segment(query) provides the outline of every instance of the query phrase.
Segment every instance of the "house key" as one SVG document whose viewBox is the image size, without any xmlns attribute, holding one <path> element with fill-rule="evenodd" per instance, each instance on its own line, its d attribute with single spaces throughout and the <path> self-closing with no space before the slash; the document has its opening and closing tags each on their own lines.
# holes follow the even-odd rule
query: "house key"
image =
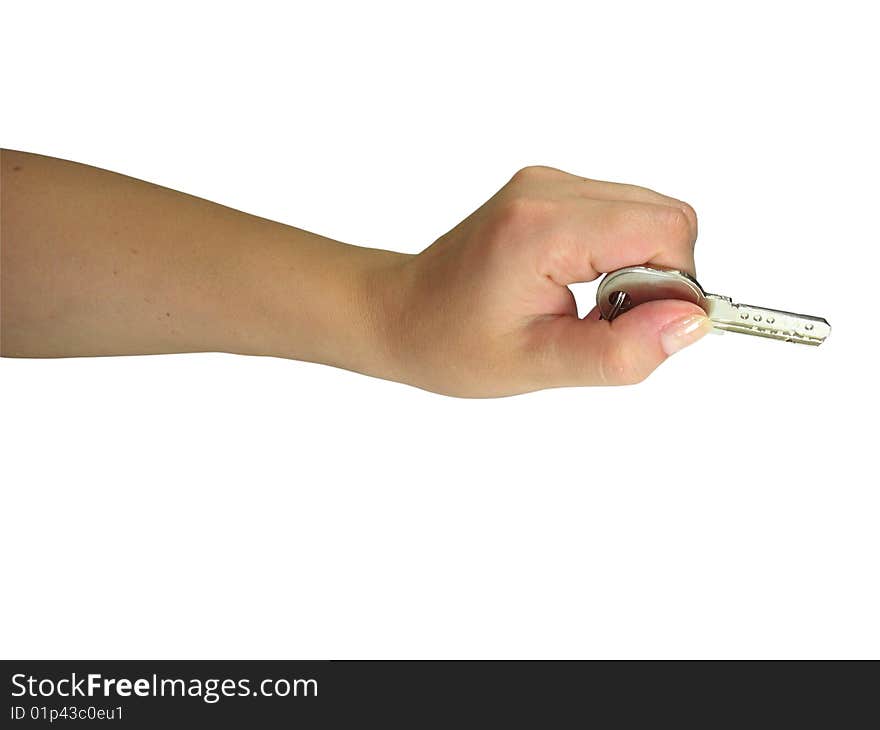
<svg viewBox="0 0 880 730">
<path fill-rule="evenodd" d="M 734 303 L 729 297 L 706 293 L 695 279 L 686 273 L 676 270 L 645 266 L 634 266 L 607 273 L 597 289 L 597 304 L 603 319 L 612 320 L 620 314 L 647 301 L 667 299 L 678 299 L 692 302 L 704 310 L 715 328 L 790 342 L 818 346 L 828 337 L 831 329 L 829 323 L 822 318 L 766 308 Z"/>
</svg>

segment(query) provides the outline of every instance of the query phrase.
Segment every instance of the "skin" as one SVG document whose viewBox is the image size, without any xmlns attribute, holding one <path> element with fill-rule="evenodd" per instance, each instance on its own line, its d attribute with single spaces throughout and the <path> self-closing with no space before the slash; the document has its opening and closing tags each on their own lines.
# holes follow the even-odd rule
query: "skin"
<svg viewBox="0 0 880 730">
<path fill-rule="evenodd" d="M 695 273 L 693 251 L 698 226 L 694 210 L 684 202 L 641 187 L 590 180 L 547 167 L 525 167 L 480 208 L 418 255 L 352 246 L 126 176 L 81 164 L 5 149 L 0 154 L 0 352 L 6 357 L 60 357 L 213 351 L 283 357 L 328 364 L 454 396 L 492 397 L 562 386 L 630 384 L 641 381 L 673 352 L 703 336 L 711 327 L 700 308 L 682 301 L 660 301 L 643 304 L 607 323 L 594 311 L 580 320 L 569 286 L 625 266 L 653 263 Z"/>
</svg>

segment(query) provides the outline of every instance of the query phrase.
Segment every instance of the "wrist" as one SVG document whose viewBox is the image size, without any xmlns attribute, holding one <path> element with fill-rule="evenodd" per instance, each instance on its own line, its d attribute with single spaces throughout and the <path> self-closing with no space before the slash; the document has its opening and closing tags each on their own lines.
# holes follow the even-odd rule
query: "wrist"
<svg viewBox="0 0 880 730">
<path fill-rule="evenodd" d="M 413 255 L 375 249 L 355 248 L 352 254 L 352 267 L 348 276 L 349 285 L 344 287 L 341 294 L 345 300 L 334 318 L 334 330 L 341 336 L 328 342 L 330 347 L 322 362 L 386 379 L 405 381 L 406 375 L 401 353 L 402 332 L 406 319 L 407 310 L 406 301 L 409 295 Z"/>
<path fill-rule="evenodd" d="M 411 255 L 348 245 L 299 230 L 273 227 L 270 233 L 251 241 L 248 256 L 232 264 L 236 284 L 220 298 L 232 338 L 222 349 L 243 354 L 276 356 L 326 364 L 385 378 L 396 378 L 393 320 L 400 317 L 404 273 Z"/>
</svg>

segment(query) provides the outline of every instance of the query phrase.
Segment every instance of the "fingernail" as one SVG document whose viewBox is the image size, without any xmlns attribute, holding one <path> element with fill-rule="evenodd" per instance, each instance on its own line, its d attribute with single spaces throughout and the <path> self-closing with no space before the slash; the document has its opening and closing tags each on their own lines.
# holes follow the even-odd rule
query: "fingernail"
<svg viewBox="0 0 880 730">
<path fill-rule="evenodd" d="M 669 356 L 700 339 L 712 329 L 711 321 L 705 316 L 699 315 L 689 315 L 683 318 L 676 320 L 667 325 L 660 333 L 661 345 L 665 353 Z"/>
</svg>

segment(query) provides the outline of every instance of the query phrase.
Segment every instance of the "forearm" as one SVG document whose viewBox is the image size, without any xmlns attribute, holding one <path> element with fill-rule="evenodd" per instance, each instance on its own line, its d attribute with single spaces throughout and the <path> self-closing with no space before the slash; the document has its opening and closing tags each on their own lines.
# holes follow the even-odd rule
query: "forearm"
<svg viewBox="0 0 880 730">
<path fill-rule="evenodd" d="M 409 257 L 385 251 L 351 246 L 122 175 L 48 157 L 3 150 L 0 198 L 0 253 L 2 257 L 2 337 L 0 349 L 5 356 L 52 357 L 218 351 L 281 356 L 331 364 L 383 376 L 389 368 L 385 320 L 391 305 L 397 272 Z"/>
</svg>

